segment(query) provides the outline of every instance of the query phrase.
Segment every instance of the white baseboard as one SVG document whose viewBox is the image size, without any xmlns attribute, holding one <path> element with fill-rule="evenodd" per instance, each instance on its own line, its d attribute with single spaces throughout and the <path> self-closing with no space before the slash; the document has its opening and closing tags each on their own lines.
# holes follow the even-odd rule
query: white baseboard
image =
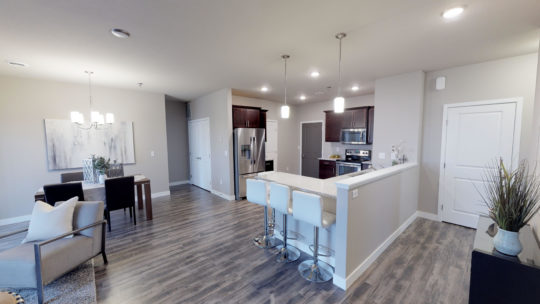
<svg viewBox="0 0 540 304">
<path fill-rule="evenodd" d="M 235 200 L 235 196 L 233 195 L 228 195 L 213 189 L 211 189 L 210 192 L 215 195 L 219 196 L 229 201 L 233 201 Z"/>
<path fill-rule="evenodd" d="M 186 180 L 182 181 L 177 181 L 171 182 L 170 181 L 169 186 L 176 186 L 185 184 L 189 184 L 190 182 L 189 180 Z"/>
<path fill-rule="evenodd" d="M 334 277 L 333 284 L 345 290 L 353 284 L 373 263 L 388 247 L 418 216 L 418 211 L 412 215 L 400 226 L 377 248 L 349 275 L 344 281 L 342 277 Z"/>
<path fill-rule="evenodd" d="M 427 219 L 434 221 L 440 221 L 437 214 L 430 213 L 428 212 L 420 211 L 416 211 L 417 217 L 419 217 Z"/>
<path fill-rule="evenodd" d="M 152 198 L 154 198 L 166 196 L 170 196 L 170 191 L 168 190 L 169 191 L 165 191 L 153 193 L 151 195 Z"/>
<path fill-rule="evenodd" d="M 0 220 L 0 226 L 6 225 L 23 222 L 28 221 L 30 220 L 31 216 L 32 215 L 26 215 L 22 216 L 15 217 L 3 219 Z"/>
</svg>

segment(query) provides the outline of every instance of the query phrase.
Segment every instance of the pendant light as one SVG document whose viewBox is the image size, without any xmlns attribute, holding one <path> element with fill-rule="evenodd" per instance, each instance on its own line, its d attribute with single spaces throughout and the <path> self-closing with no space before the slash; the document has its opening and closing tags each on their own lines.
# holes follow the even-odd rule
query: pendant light
<svg viewBox="0 0 540 304">
<path fill-rule="evenodd" d="M 84 71 L 88 75 L 89 91 L 89 95 L 90 117 L 90 127 L 83 127 L 84 121 L 84 115 L 77 111 L 72 111 L 70 114 L 71 121 L 78 126 L 83 129 L 89 129 L 94 128 L 98 129 L 99 126 L 106 124 L 110 124 L 114 123 L 114 113 L 106 113 L 105 115 L 101 114 L 97 111 L 92 111 L 93 105 L 92 98 L 92 94 L 91 77 L 93 73 L 92 71 Z"/>
<path fill-rule="evenodd" d="M 282 55 L 282 59 L 284 60 L 284 105 L 281 106 L 281 118 L 286 119 L 288 119 L 290 115 L 290 108 L 287 104 L 287 59 L 291 58 L 290 57 L 289 55 Z"/>
<path fill-rule="evenodd" d="M 338 88 L 337 96 L 334 99 L 334 112 L 337 113 L 343 113 L 344 111 L 345 105 L 345 101 L 344 97 L 341 96 L 341 69 L 342 47 L 342 39 L 346 37 L 346 33 L 339 33 L 335 36 L 339 41 L 339 62 L 338 67 L 339 71 Z"/>
</svg>

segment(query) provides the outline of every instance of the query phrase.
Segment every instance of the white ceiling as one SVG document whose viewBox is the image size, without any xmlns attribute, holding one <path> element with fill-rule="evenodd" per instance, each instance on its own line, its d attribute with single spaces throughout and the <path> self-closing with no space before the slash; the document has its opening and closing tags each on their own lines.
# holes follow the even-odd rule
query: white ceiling
<svg viewBox="0 0 540 304">
<path fill-rule="evenodd" d="M 289 53 L 289 101 L 300 102 L 297 97 L 304 92 L 308 97 L 306 102 L 332 99 L 336 89 L 338 42 L 333 36 L 338 32 L 346 32 L 349 36 L 343 40 L 343 87 L 346 96 L 372 93 L 375 78 L 417 70 L 433 70 L 533 52 L 537 52 L 540 33 L 540 0 L 466 0 L 457 2 L 468 7 L 458 20 L 446 21 L 439 16 L 443 10 L 457 4 L 452 0 L 378 0 L 331 0 L 214 0 L 167 1 L 117 0 L 36 0 L 32 1 L 2 0 L 0 4 L 0 74 L 78 82 L 87 82 L 85 70 L 94 70 L 94 84 L 137 89 L 137 82 L 144 82 L 142 90 L 164 93 L 187 100 L 221 88 L 234 88 L 237 94 L 281 100 L 283 92 L 283 67 L 281 54 Z M 109 31 L 113 26 L 131 31 L 131 38 L 124 40 L 113 37 Z M 5 60 L 21 61 L 30 65 L 27 69 L 8 65 Z M 315 68 L 322 73 L 318 79 L 311 79 L 308 75 Z M 271 90 L 264 95 L 257 90 L 267 84 Z M 348 89 L 355 83 L 362 89 L 354 93 Z"/>
</svg>

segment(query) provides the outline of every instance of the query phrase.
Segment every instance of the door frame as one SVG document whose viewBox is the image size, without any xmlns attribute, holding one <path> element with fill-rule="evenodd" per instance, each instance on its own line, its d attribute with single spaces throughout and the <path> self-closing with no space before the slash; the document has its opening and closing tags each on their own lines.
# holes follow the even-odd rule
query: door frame
<svg viewBox="0 0 540 304">
<path fill-rule="evenodd" d="M 323 157 L 322 154 L 323 150 L 323 146 L 325 142 L 325 122 L 322 120 L 314 120 L 310 121 L 301 121 L 300 124 L 300 134 L 299 139 L 300 137 L 299 145 L 300 147 L 299 152 L 299 170 L 298 174 L 302 176 L 302 156 L 303 152 L 302 139 L 302 130 L 303 124 L 314 123 L 321 123 L 321 129 L 322 127 L 321 134 L 321 157 Z"/>
<path fill-rule="evenodd" d="M 212 160 L 211 156 L 212 142 L 211 137 L 210 122 L 210 118 L 208 117 L 203 117 L 205 118 L 193 119 L 188 120 L 188 147 L 189 167 L 190 165 L 189 172 L 190 175 L 189 180 L 189 184 L 196 186 L 204 190 L 210 191 L 213 189 L 212 180 L 212 169 L 211 160 Z M 206 189 L 199 186 L 193 184 L 192 178 L 192 174 L 191 153 L 189 142 L 189 138 L 191 125 L 193 123 L 204 122 L 204 121 L 208 122 L 208 140 L 209 148 L 208 155 L 210 163 L 209 168 L 209 176 L 210 178 L 209 189 Z"/>
<path fill-rule="evenodd" d="M 445 185 L 444 183 L 445 177 L 446 146 L 447 138 L 447 128 L 448 110 L 452 108 L 475 106 L 504 104 L 511 103 L 516 103 L 516 115 L 514 133 L 512 163 L 516 165 L 519 161 L 520 142 L 522 122 L 523 97 L 513 97 L 511 98 L 497 99 L 477 101 L 457 103 L 444 104 L 443 107 L 442 132 L 439 171 L 438 204 L 437 211 L 437 217 L 439 221 L 443 221 L 443 214 L 442 209 L 445 190 Z"/>
<path fill-rule="evenodd" d="M 277 134 L 276 143 L 277 149 L 276 154 L 276 158 L 277 158 L 274 162 L 274 171 L 277 171 L 277 165 L 279 158 L 279 124 L 278 120 L 272 119 L 266 119 L 266 125 L 268 125 L 267 121 L 275 122 L 276 126 L 276 136 Z M 265 135 L 268 136 L 268 134 Z M 265 144 L 266 146 L 266 143 Z"/>
</svg>

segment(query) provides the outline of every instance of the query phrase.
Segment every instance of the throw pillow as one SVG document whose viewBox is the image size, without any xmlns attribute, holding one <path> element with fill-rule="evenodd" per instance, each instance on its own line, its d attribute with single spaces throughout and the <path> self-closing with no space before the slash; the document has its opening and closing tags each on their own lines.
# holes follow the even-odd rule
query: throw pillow
<svg viewBox="0 0 540 304">
<path fill-rule="evenodd" d="M 73 230 L 73 216 L 75 207 L 77 203 L 77 197 L 75 197 L 55 207 L 41 201 L 36 202 L 32 213 L 28 231 L 26 238 L 21 242 L 24 243 L 36 241 L 41 241 L 53 238 L 69 232 Z"/>
</svg>

